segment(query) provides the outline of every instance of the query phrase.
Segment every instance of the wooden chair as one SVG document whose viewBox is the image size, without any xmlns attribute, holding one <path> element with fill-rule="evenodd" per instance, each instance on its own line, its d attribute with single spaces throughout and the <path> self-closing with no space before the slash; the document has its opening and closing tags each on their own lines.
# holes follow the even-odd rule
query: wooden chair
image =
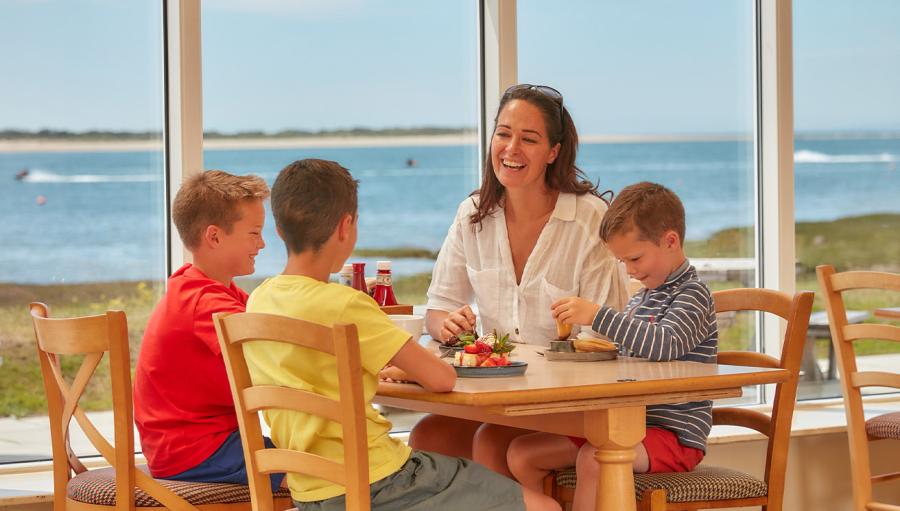
<svg viewBox="0 0 900 511">
<path fill-rule="evenodd" d="M 196 483 L 152 479 L 145 466 L 135 466 L 131 375 L 126 314 L 121 311 L 110 311 L 101 315 L 63 319 L 49 318 L 47 305 L 32 302 L 30 309 L 48 405 L 53 461 L 55 511 L 156 510 L 166 508 L 178 511 L 234 511 L 250 509 L 250 491 L 247 485 Z M 108 353 L 114 421 L 114 444 L 110 443 L 91 421 L 78 404 L 105 352 Z M 87 470 L 71 449 L 69 439 L 69 426 L 73 416 L 92 444 L 112 468 Z M 84 357 L 72 383 L 67 382 L 61 370 L 61 357 Z M 290 508 L 289 492 L 280 492 L 279 509 Z"/>
<path fill-rule="evenodd" d="M 872 484 L 900 478 L 900 471 L 872 476 L 869 459 L 869 442 L 888 439 L 900 440 L 900 412 L 889 413 L 865 420 L 861 391 L 866 387 L 885 387 L 900 388 L 900 375 L 896 372 L 870 371 L 858 371 L 853 343 L 862 339 L 878 339 L 900 342 L 900 327 L 886 324 L 849 324 L 842 294 L 845 290 L 876 289 L 900 292 L 900 274 L 866 271 L 852 271 L 837 273 L 832 265 L 822 265 L 817 267 L 818 280 L 824 297 L 830 326 L 832 342 L 836 353 L 847 420 L 851 470 L 854 495 L 853 511 L 874 510 L 900 510 L 900 505 L 873 502 Z M 900 468 L 900 464 L 895 464 L 895 468 Z"/>
<path fill-rule="evenodd" d="M 716 312 L 739 311 L 760 311 L 777 315 L 787 321 L 780 361 L 769 355 L 752 352 L 719 352 L 717 361 L 723 364 L 787 369 L 792 374 L 788 380 L 777 385 L 771 416 L 751 409 L 734 407 L 713 408 L 713 423 L 717 425 L 736 425 L 756 430 L 768 437 L 765 477 L 762 481 L 741 472 L 725 468 L 700 465 L 694 471 L 683 473 L 635 474 L 635 489 L 638 509 L 655 511 L 761 506 L 770 511 L 782 510 L 786 466 L 793 411 L 796 397 L 803 347 L 814 295 L 811 291 L 802 291 L 793 296 L 774 290 L 744 288 L 713 292 Z M 556 474 L 555 497 L 562 503 L 570 502 L 574 498 L 575 472 L 573 468 Z"/>
<path fill-rule="evenodd" d="M 336 325 L 331 328 L 297 319 L 268 314 L 250 313 L 224 314 L 214 314 L 214 322 L 225 361 L 237 412 L 253 501 L 253 511 L 272 511 L 270 488 L 266 474 L 280 472 L 308 474 L 346 487 L 346 510 L 370 511 L 367 430 L 366 426 L 359 341 L 355 325 Z M 260 339 L 287 343 L 335 355 L 340 386 L 340 399 L 336 400 L 309 391 L 271 385 L 252 385 L 241 343 Z M 344 461 L 339 463 L 314 454 L 286 449 L 265 449 L 257 412 L 269 409 L 295 410 L 315 415 L 340 423 L 344 432 Z"/>
<path fill-rule="evenodd" d="M 386 314 L 400 314 L 409 315 L 413 314 L 413 305 L 407 304 L 396 304 L 398 305 L 381 306 L 380 309 Z"/>
</svg>

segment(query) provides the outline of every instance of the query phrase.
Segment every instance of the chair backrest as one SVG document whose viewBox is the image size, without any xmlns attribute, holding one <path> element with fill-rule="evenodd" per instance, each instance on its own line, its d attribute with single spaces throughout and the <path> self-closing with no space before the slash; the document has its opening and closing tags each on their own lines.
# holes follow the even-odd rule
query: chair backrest
<svg viewBox="0 0 900 511">
<path fill-rule="evenodd" d="M 412 305 L 408 304 L 400 304 L 396 305 L 382 306 L 379 308 L 386 314 L 398 314 L 409 315 L 413 314 L 414 309 Z"/>
<path fill-rule="evenodd" d="M 78 474 L 87 470 L 71 449 L 69 439 L 69 426 L 73 416 L 93 446 L 114 469 L 116 478 L 116 510 L 131 511 L 135 509 L 135 487 L 140 488 L 168 508 L 177 511 L 197 511 L 196 507 L 160 484 L 143 471 L 135 470 L 133 407 L 127 320 L 123 311 L 108 311 L 104 314 L 72 318 L 50 318 L 48 306 L 36 302 L 29 305 L 48 405 L 53 459 L 55 511 L 66 510 L 67 485 L 73 473 Z M 105 353 L 108 353 L 114 420 L 113 445 L 90 420 L 78 404 Z M 64 378 L 60 359 L 69 356 L 84 356 L 71 384 Z"/>
<path fill-rule="evenodd" d="M 793 296 L 779 291 L 751 288 L 742 288 L 713 292 L 716 313 L 731 311 L 758 311 L 773 314 L 787 320 L 780 360 L 768 355 L 752 352 L 726 351 L 718 353 L 718 363 L 734 365 L 779 368 L 789 370 L 789 379 L 776 385 L 776 389 L 771 416 L 756 411 L 743 408 L 713 408 L 713 424 L 735 425 L 754 429 L 768 437 L 765 477 L 768 487 L 768 509 L 780 509 L 784 492 L 785 474 L 793 413 L 799 380 L 800 368 L 814 293 L 809 291 L 800 291 Z"/>
<path fill-rule="evenodd" d="M 32 303 L 29 307 L 35 334 L 37 348 L 48 405 L 48 412 L 50 423 L 54 478 L 54 505 L 57 510 L 65 509 L 66 487 L 73 470 L 77 474 L 87 470 L 71 449 L 69 439 L 69 426 L 73 416 L 93 446 L 120 475 L 116 482 L 117 495 L 130 495 L 130 499 L 118 499 L 116 509 L 134 509 L 134 446 L 131 398 L 130 360 L 128 346 L 127 321 L 123 311 L 110 311 L 101 315 L 62 319 L 49 318 L 49 309 L 44 303 Z M 105 353 L 109 354 L 110 378 L 115 419 L 114 434 L 115 449 L 79 407 L 79 401 Z M 60 358 L 66 356 L 84 356 L 81 364 L 71 384 L 65 380 L 61 367 Z"/>
<path fill-rule="evenodd" d="M 842 293 L 851 290 L 873 289 L 900 292 L 900 274 L 868 271 L 850 271 L 837 273 L 832 265 L 821 265 L 817 267 L 818 280 L 824 297 L 834 349 L 836 353 L 848 425 L 851 466 L 854 479 L 854 509 L 865 509 L 871 498 L 871 473 L 862 395 L 862 388 L 875 386 L 900 388 L 900 374 L 882 371 L 858 371 L 853 343 L 863 339 L 876 339 L 900 342 L 900 327 L 894 325 L 865 323 L 848 325 L 847 314 Z"/>
<path fill-rule="evenodd" d="M 355 325 L 336 325 L 332 327 L 277 315 L 254 313 L 214 314 L 214 322 L 224 357 L 238 417 L 253 502 L 253 511 L 272 511 L 271 490 L 267 474 L 281 472 L 308 474 L 346 487 L 346 509 L 367 511 L 371 508 L 368 470 L 368 449 L 359 342 Z M 320 351 L 335 356 L 341 399 L 337 400 L 309 391 L 272 385 L 253 385 L 243 351 L 243 343 L 255 340 L 277 341 Z M 258 412 L 270 409 L 295 410 L 315 415 L 340 423 L 343 431 L 344 461 L 339 463 L 314 454 L 286 449 L 265 449 Z"/>
</svg>

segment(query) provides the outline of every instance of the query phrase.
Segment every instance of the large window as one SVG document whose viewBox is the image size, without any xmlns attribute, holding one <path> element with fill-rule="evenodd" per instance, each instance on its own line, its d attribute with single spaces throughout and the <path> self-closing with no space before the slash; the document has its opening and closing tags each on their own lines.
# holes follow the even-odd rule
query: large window
<svg viewBox="0 0 900 511">
<path fill-rule="evenodd" d="M 667 186 L 680 196 L 686 208 L 686 253 L 712 290 L 756 285 L 756 106 L 755 3 L 711 0 L 691 2 L 650 1 L 637 4 L 615 1 L 554 3 L 537 0 L 518 1 L 518 66 L 520 82 L 547 84 L 560 90 L 578 128 L 581 143 L 577 165 L 604 190 L 620 191 L 624 186 L 641 181 L 655 181 Z M 756 315 L 746 313 L 719 317 L 720 349 L 760 349 Z M 753 389 L 744 392 L 748 400 L 757 399 Z"/>
<path fill-rule="evenodd" d="M 359 237 L 352 261 L 366 262 L 367 275 L 374 276 L 376 260 L 392 259 L 395 292 L 400 303 L 423 304 L 436 254 L 454 217 L 458 205 L 478 184 L 477 127 L 478 109 L 477 7 L 474 2 L 369 1 L 354 3 L 282 3 L 271 5 L 249 0 L 202 5 L 205 168 L 261 175 L 271 184 L 282 167 L 299 158 L 317 158 L 338 161 L 359 181 Z M 263 278 L 283 271 L 286 256 L 269 211 L 264 233 L 268 246 L 258 255 L 255 275 L 239 281 L 248 292 Z M 397 430 L 408 430 L 420 414 L 383 409 Z"/>
<path fill-rule="evenodd" d="M 795 166 L 797 289 L 818 289 L 814 268 L 821 264 L 833 264 L 838 272 L 858 269 L 900 272 L 900 170 L 900 104 L 897 100 L 900 81 L 900 36 L 895 23 L 900 17 L 900 5 L 890 1 L 871 1 L 859 4 L 836 1 L 795 0 L 794 7 L 795 117 Z M 808 353 L 800 398 L 840 397 L 841 391 L 823 312 L 814 312 L 811 330 L 814 346 Z M 895 368 L 900 360 L 900 346 L 890 342 L 862 341 L 855 345 L 860 369 Z M 848 309 L 858 311 L 859 320 L 875 321 L 864 316 L 875 308 L 896 305 L 896 298 L 882 292 L 847 292 L 844 300 Z M 824 303 L 819 295 L 813 311 L 823 311 Z"/>
<path fill-rule="evenodd" d="M 5 242 L 0 254 L 0 390 L 0 417 L 47 414 L 27 306 L 30 301 L 46 301 L 53 315 L 66 316 L 100 313 L 108 309 L 124 309 L 128 314 L 133 358 L 150 311 L 161 294 L 165 274 L 164 211 L 163 94 L 161 7 L 157 2 L 117 3 L 93 1 L 13 2 L 0 2 L 0 67 L 4 72 L 0 86 L 0 236 Z M 50 440 L 29 427 L 11 438 L 0 438 L 0 463 L 50 457 Z M 101 379 L 82 404 L 89 410 L 109 410 L 109 384 Z M 78 454 L 89 454 L 89 444 L 75 436 L 72 444 Z M 73 371 L 74 362 L 64 366 Z"/>
<path fill-rule="evenodd" d="M 248 1 L 203 4 L 203 80 L 205 139 L 205 167 L 240 173 L 249 172 L 264 176 L 270 184 L 285 165 L 300 158 L 321 158 L 340 162 L 360 181 L 360 229 L 356 253 L 350 260 L 367 262 L 367 273 L 373 277 L 377 259 L 393 259 L 394 286 L 402 303 L 424 304 L 431 267 L 460 201 L 477 186 L 478 167 L 476 139 L 478 83 L 477 74 L 477 11 L 474 2 L 365 1 L 349 5 L 343 2 L 262 4 Z M 256 279 L 282 271 L 286 254 L 269 215 L 264 233 L 268 246 L 258 256 L 256 278 L 243 284 L 253 288 Z"/>
</svg>

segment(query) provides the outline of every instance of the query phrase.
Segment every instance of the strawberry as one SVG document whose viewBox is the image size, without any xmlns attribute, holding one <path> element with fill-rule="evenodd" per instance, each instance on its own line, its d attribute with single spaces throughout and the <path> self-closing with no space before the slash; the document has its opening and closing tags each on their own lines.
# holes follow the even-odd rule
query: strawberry
<svg viewBox="0 0 900 511">
<path fill-rule="evenodd" d="M 464 346 L 464 351 L 467 353 L 473 354 L 477 354 L 480 352 L 479 347 L 475 344 L 469 344 Z"/>
<path fill-rule="evenodd" d="M 499 366 L 508 366 L 509 364 L 509 360 L 506 356 L 502 356 L 497 358 L 492 358 L 494 365 Z"/>
<path fill-rule="evenodd" d="M 481 366 L 483 365 L 485 361 L 489 359 L 489 355 L 487 354 L 480 353 L 476 355 L 477 359 L 477 366 Z"/>
<path fill-rule="evenodd" d="M 481 365 L 481 367 L 496 367 L 497 365 L 495 359 L 488 357 Z"/>
<path fill-rule="evenodd" d="M 475 344 L 478 350 L 477 353 L 486 353 L 490 354 L 492 351 L 492 346 L 482 341 L 476 341 Z"/>
</svg>

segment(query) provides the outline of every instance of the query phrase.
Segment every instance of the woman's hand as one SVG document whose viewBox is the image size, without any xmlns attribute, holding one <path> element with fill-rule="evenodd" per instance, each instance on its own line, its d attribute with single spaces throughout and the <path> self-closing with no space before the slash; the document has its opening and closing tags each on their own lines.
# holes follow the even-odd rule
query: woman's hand
<svg viewBox="0 0 900 511">
<path fill-rule="evenodd" d="M 591 325 L 601 306 L 597 304 L 579 297 L 567 297 L 556 301 L 551 306 L 552 315 L 558 322 L 566 324 Z"/>
<path fill-rule="evenodd" d="M 451 337 L 465 331 L 474 331 L 476 323 L 476 316 L 469 306 L 466 305 L 448 314 L 441 325 L 440 336 L 441 341 L 445 342 Z"/>
</svg>

